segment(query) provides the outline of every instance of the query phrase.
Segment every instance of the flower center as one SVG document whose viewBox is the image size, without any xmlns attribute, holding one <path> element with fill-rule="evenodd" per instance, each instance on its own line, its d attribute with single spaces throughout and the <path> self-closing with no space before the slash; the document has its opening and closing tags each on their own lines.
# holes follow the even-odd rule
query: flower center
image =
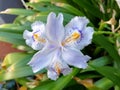
<svg viewBox="0 0 120 90">
<path fill-rule="evenodd" d="M 33 35 L 34 39 L 39 42 L 45 43 L 47 41 L 45 39 L 39 36 L 40 35 L 36 33 L 34 34 Z"/>
<path fill-rule="evenodd" d="M 75 31 L 75 32 L 72 33 L 72 35 L 65 39 L 66 40 L 62 42 L 62 46 L 64 46 L 68 43 L 73 42 L 77 40 L 81 37 L 81 34 L 80 33 Z"/>
</svg>

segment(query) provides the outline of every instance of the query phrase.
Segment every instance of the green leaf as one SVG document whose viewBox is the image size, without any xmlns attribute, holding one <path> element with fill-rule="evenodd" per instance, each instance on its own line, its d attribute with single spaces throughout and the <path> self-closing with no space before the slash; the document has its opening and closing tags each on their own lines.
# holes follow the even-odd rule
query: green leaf
<svg viewBox="0 0 120 90">
<path fill-rule="evenodd" d="M 21 58 L 22 59 L 18 60 L 11 65 L 10 68 L 15 68 L 13 67 L 20 68 L 23 66 L 27 66 L 26 65 L 31 59 L 33 55 L 34 54 L 26 54 L 26 56 Z M 13 58 L 13 60 L 14 60 L 14 59 Z"/>
<path fill-rule="evenodd" d="M 7 66 L 7 67 L 16 62 L 20 60 L 22 59 L 20 58 L 24 58 L 26 55 L 27 54 L 19 53 L 11 53 L 7 55 L 6 56 L 3 61 L 2 66 Z"/>
<path fill-rule="evenodd" d="M 12 38 L 19 39 L 23 39 L 23 38 L 22 34 L 14 33 L 4 32 L 0 32 L 0 37 Z"/>
<path fill-rule="evenodd" d="M 20 9 L 10 8 L 8 9 L 4 10 L 6 11 L 1 11 L 0 14 L 10 14 L 19 15 L 23 15 L 27 16 L 35 14 L 36 13 L 32 10 L 21 9 L 19 8 Z"/>
<path fill-rule="evenodd" d="M 100 58 L 94 59 L 94 60 L 89 62 L 90 65 L 95 65 L 99 67 L 106 65 L 111 63 L 110 58 L 111 57 L 104 56 L 102 57 L 98 57 Z"/>
<path fill-rule="evenodd" d="M 23 66 L 19 68 L 17 68 L 15 67 L 7 70 L 3 72 L 0 72 L 0 81 L 8 80 L 18 78 L 27 76 L 32 75 L 33 75 L 33 73 L 31 67 L 27 66 Z"/>
<path fill-rule="evenodd" d="M 71 80 L 79 71 L 79 69 L 75 68 L 74 68 L 72 72 L 73 73 L 68 74 L 70 75 L 64 76 L 63 76 L 57 80 L 49 83 L 47 84 L 41 85 L 33 89 L 34 90 L 62 90 Z"/>
<path fill-rule="evenodd" d="M 23 77 L 24 78 L 19 78 L 15 79 L 16 82 L 23 86 L 26 86 L 27 88 L 27 82 L 29 82 L 29 80 L 28 79 Z"/>
<path fill-rule="evenodd" d="M 13 33 L 17 33 L 22 34 L 24 32 L 21 30 L 17 30 L 9 28 L 0 28 L 0 34 L 2 32 Z"/>
<path fill-rule="evenodd" d="M 8 42 L 9 43 L 17 45 L 26 45 L 24 40 L 11 38 L 1 37 L 0 36 L 0 41 Z"/>
<path fill-rule="evenodd" d="M 0 32 L 0 41 L 4 41 L 12 44 L 19 45 L 25 45 L 25 41 L 23 40 L 23 36 L 20 34 L 7 32 Z"/>
<path fill-rule="evenodd" d="M 99 80 L 94 83 L 95 86 L 103 89 L 104 90 L 108 90 L 115 85 L 114 84 L 111 80 L 110 80 L 106 78 L 103 78 Z"/>
<path fill-rule="evenodd" d="M 36 3 L 43 2 L 50 2 L 52 0 L 35 0 Z"/>
<path fill-rule="evenodd" d="M 94 34 L 93 42 L 97 43 L 98 44 L 106 50 L 113 59 L 115 63 L 115 66 L 119 68 L 120 68 L 120 56 L 118 54 L 117 50 L 115 48 L 109 41 L 105 36 L 96 34 L 95 36 Z"/>
<path fill-rule="evenodd" d="M 67 10 L 71 13 L 79 16 L 83 16 L 84 14 L 76 8 L 70 5 L 71 4 L 62 3 L 58 3 L 58 4 L 54 2 L 56 6 L 63 8 Z"/>
<path fill-rule="evenodd" d="M 58 7 L 54 5 L 53 5 L 50 3 L 44 3 L 46 6 L 46 8 L 43 4 L 43 3 L 27 3 L 27 5 L 33 8 L 33 9 L 42 13 L 45 12 L 53 12 L 51 11 L 58 12 L 66 12 L 66 10 L 60 7 Z"/>
<path fill-rule="evenodd" d="M 22 65 L 25 61 L 29 62 L 28 61 L 31 57 L 31 53 L 30 55 L 25 53 L 21 53 L 20 52 L 16 53 L 11 53 L 6 56 L 2 64 L 2 66 L 7 66 L 7 67 L 16 63 L 17 61 L 20 65 L 19 61 L 20 63 L 23 59 L 23 63 L 21 63 Z"/>
<path fill-rule="evenodd" d="M 29 75 L 33 75 L 33 73 L 31 67 L 30 67 L 26 64 L 31 60 L 32 54 L 18 53 L 10 53 L 12 54 L 8 54 L 5 58 L 4 63 L 3 61 L 2 66 L 5 66 L 7 69 L 1 71 L 0 74 L 0 81 L 8 80 L 17 78 L 24 77 Z"/>
<path fill-rule="evenodd" d="M 103 66 L 104 67 L 99 67 L 91 65 L 91 67 L 92 67 L 98 72 L 112 81 L 112 82 L 120 87 L 120 82 L 119 84 L 120 80 L 120 70 L 113 67 Z"/>
<path fill-rule="evenodd" d="M 19 32 L 22 31 L 23 33 L 23 30 L 30 29 L 30 25 L 25 25 L 27 24 L 23 25 L 20 25 L 12 23 L 13 24 L 4 24 L 0 25 L 0 31 L 8 30 L 6 31 L 11 32 L 9 31 L 14 30 L 14 32 L 19 31 Z"/>
<path fill-rule="evenodd" d="M 95 65 L 99 67 L 104 66 L 111 63 L 111 60 L 110 57 L 107 56 L 99 57 L 99 58 L 89 61 L 89 63 L 88 63 L 88 68 L 84 69 L 81 72 L 93 71 L 94 69 L 90 65 Z M 89 64 L 91 64 L 89 65 Z"/>
<path fill-rule="evenodd" d="M 85 0 L 73 0 L 75 3 L 81 7 L 94 16 L 99 18 L 103 18 L 102 14 L 99 9 L 94 6 L 94 5 L 89 2 L 91 1 Z"/>
</svg>

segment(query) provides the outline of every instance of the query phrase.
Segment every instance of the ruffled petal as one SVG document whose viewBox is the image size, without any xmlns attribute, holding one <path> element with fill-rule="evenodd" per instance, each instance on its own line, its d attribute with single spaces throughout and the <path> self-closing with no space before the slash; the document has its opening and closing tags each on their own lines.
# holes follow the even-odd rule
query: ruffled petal
<svg viewBox="0 0 120 90">
<path fill-rule="evenodd" d="M 58 72 L 55 70 L 55 63 L 54 65 L 50 64 L 53 66 L 49 66 L 47 70 L 48 70 L 47 73 L 48 78 L 53 79 L 51 80 L 56 80 L 59 76 Z M 63 64 L 59 67 L 61 71 L 60 74 L 61 72 L 64 76 L 70 74 L 72 72 L 72 68 L 70 68 L 65 62 L 63 63 L 64 62 L 60 63 Z"/>
<path fill-rule="evenodd" d="M 39 31 L 44 32 L 45 30 L 45 24 L 43 22 L 39 21 L 35 21 L 31 26 L 31 27 L 34 33 L 35 32 Z"/>
<path fill-rule="evenodd" d="M 52 80 L 56 80 L 58 78 L 58 74 L 53 70 L 52 69 L 48 69 L 47 74 L 48 78 L 50 78 Z"/>
<path fill-rule="evenodd" d="M 59 17 L 56 17 L 56 14 L 52 12 L 48 15 L 46 27 L 46 30 L 47 38 L 51 41 L 55 43 L 55 42 L 59 43 L 63 40 L 64 36 L 64 32 L 63 21 L 63 15 L 61 13 L 57 16 Z"/>
<path fill-rule="evenodd" d="M 26 41 L 26 44 L 31 47 L 35 50 L 41 50 L 43 48 L 46 41 L 45 28 L 45 27 L 44 23 L 40 22 L 41 21 L 38 21 L 34 22 L 31 26 L 31 27 L 33 31 L 31 32 L 27 30 L 26 29 L 23 33 L 23 37 Z"/>
<path fill-rule="evenodd" d="M 48 49 L 50 48 L 46 49 L 48 50 L 44 49 L 38 52 L 33 56 L 31 60 L 31 61 L 27 64 L 31 66 L 34 73 L 38 72 L 39 70 L 43 70 L 42 69 L 47 67 L 50 63 L 54 54 L 53 55 L 54 51 L 53 49 Z"/>
<path fill-rule="evenodd" d="M 60 49 L 56 49 L 55 53 L 52 60 L 51 59 L 51 63 L 50 63 L 47 68 L 48 70 L 48 77 L 54 80 L 56 80 L 62 72 L 63 75 L 65 75 L 69 74 L 72 70 L 67 64 L 64 60 L 63 62 L 63 59 L 61 57 L 61 50 Z M 52 73 L 53 73 L 53 74 L 52 75 Z"/>
<path fill-rule="evenodd" d="M 81 30 L 83 30 L 89 22 L 89 20 L 85 17 L 77 17 L 77 16 L 73 18 L 65 27 L 66 30 L 70 30 L 77 27 Z"/>
<path fill-rule="evenodd" d="M 31 47 L 34 42 L 34 40 L 32 38 L 32 34 L 33 36 L 32 32 L 31 32 L 27 30 L 26 29 L 23 33 L 23 38 L 24 38 L 27 45 Z"/>
<path fill-rule="evenodd" d="M 26 39 L 26 43 L 28 46 L 32 46 L 32 45 L 34 41 L 31 39 Z"/>
<path fill-rule="evenodd" d="M 23 33 L 23 37 L 24 39 L 28 39 L 32 37 L 32 32 L 31 32 L 27 30 L 26 29 Z"/>
<path fill-rule="evenodd" d="M 43 45 L 38 42 L 33 42 L 35 43 L 32 43 L 31 47 L 35 50 L 39 50 L 43 48 Z"/>
<path fill-rule="evenodd" d="M 67 24 L 65 28 L 66 30 L 66 38 L 72 37 L 74 39 L 70 41 L 65 45 L 72 47 L 82 50 L 83 48 L 91 43 L 94 31 L 92 27 L 86 27 L 86 26 L 89 22 L 89 20 L 85 17 L 76 17 L 74 18 Z"/>
<path fill-rule="evenodd" d="M 62 57 L 67 64 L 80 68 L 84 68 L 83 69 L 87 67 L 87 61 L 91 58 L 89 56 L 85 55 L 84 55 L 80 52 L 79 52 L 76 50 L 75 50 L 68 48 L 64 48 L 62 52 Z"/>
<path fill-rule="evenodd" d="M 65 62 L 66 66 L 64 68 L 63 67 L 61 71 L 64 76 L 70 74 L 72 72 L 72 68 L 70 68 Z"/>
<path fill-rule="evenodd" d="M 86 46 L 90 44 L 92 41 L 94 31 L 92 27 L 86 27 L 84 31 L 80 33 L 82 33 L 82 36 L 80 40 L 79 40 L 75 43 L 75 47 L 76 47 L 81 50 Z"/>
</svg>

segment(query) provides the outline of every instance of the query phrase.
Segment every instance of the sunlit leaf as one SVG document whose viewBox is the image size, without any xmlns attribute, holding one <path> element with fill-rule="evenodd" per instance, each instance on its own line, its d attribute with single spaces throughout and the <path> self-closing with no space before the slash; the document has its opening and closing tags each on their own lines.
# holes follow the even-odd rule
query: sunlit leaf
<svg viewBox="0 0 120 90">
<path fill-rule="evenodd" d="M 0 81 L 8 80 L 18 78 L 27 76 L 32 75 L 33 75 L 33 73 L 31 67 L 27 66 L 22 66 L 24 67 L 16 68 L 17 67 L 10 68 L 7 70 L 3 72 L 0 72 Z"/>
<path fill-rule="evenodd" d="M 8 14 L 21 15 L 25 15 L 26 16 L 35 14 L 35 12 L 31 10 L 21 9 L 10 8 L 8 9 L 4 10 L 6 11 L 1 11 L 0 14 Z"/>
<path fill-rule="evenodd" d="M 17 62 L 24 60 L 23 59 L 27 61 L 26 57 L 27 58 L 30 58 L 30 55 L 23 53 L 11 53 L 7 55 L 4 60 L 2 64 L 2 66 L 9 66 L 16 63 Z"/>
</svg>

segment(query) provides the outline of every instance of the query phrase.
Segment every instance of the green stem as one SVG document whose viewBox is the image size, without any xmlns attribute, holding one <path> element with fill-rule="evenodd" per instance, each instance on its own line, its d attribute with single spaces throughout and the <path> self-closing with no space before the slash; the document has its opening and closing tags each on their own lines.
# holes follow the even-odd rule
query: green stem
<svg viewBox="0 0 120 90">
<path fill-rule="evenodd" d="M 101 22 L 100 25 L 99 29 L 97 30 L 102 31 L 106 24 L 105 22 Z"/>
</svg>

